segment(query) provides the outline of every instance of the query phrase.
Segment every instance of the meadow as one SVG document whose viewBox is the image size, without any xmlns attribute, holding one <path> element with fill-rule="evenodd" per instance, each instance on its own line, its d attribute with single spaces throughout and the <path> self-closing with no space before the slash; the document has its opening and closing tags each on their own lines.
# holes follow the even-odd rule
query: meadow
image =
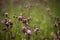
<svg viewBox="0 0 60 40">
<path fill-rule="evenodd" d="M 51 33 L 55 31 L 57 29 L 54 29 L 54 23 L 58 21 L 53 17 L 59 16 L 60 18 L 59 13 L 59 9 L 58 11 L 59 7 L 57 8 L 55 7 L 59 5 L 57 5 L 59 3 L 58 1 L 57 3 L 55 6 L 54 3 L 55 5 L 54 1 L 42 2 L 40 2 L 39 0 L 37 1 L 38 0 L 34 1 L 30 0 L 32 1 L 28 0 L 30 1 L 26 0 L 27 1 L 23 0 L 15 2 L 14 2 L 11 0 L 9 0 L 6 4 L 5 2 L 5 6 L 4 4 L 3 7 L 0 13 L 0 21 L 3 21 L 6 17 L 2 15 L 7 12 L 9 16 L 9 21 L 10 19 L 13 23 L 13 26 L 10 30 L 10 27 L 8 31 L 12 31 L 12 34 L 15 35 L 15 39 L 12 39 L 15 40 L 24 40 L 22 39 L 27 40 L 26 34 L 25 36 L 23 32 L 22 34 L 22 27 L 25 25 L 23 23 L 18 21 L 18 19 L 12 17 L 15 15 L 16 16 L 22 15 L 21 14 L 26 18 L 30 16 L 32 17 L 32 21 L 31 19 L 29 26 L 32 32 L 32 34 L 30 40 L 45 40 L 43 38 L 45 37 L 49 40 L 53 40 L 52 35 L 51 37 Z M 2 32 L 2 28 L 7 26 L 4 25 L 6 24 L 0 23 L 0 40 L 12 40 L 10 37 L 11 33 L 9 35 L 7 31 L 6 34 L 3 30 Z M 34 25 L 38 25 L 36 26 L 38 27 L 40 32 L 39 31 L 38 35 L 35 35 L 33 31 L 34 27 Z M 47 13 L 47 8 L 50 8 L 50 12 L 49 13 L 53 16 L 49 16 L 48 11 Z"/>
</svg>

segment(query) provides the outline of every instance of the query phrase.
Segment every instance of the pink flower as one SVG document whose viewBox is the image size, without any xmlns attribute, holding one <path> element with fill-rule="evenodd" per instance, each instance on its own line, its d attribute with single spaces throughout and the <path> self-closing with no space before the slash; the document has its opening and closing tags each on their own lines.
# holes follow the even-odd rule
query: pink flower
<svg viewBox="0 0 60 40">
<path fill-rule="evenodd" d="M 31 36 L 29 35 L 31 35 L 31 30 L 27 29 L 27 35 Z"/>
<path fill-rule="evenodd" d="M 5 23 L 8 25 L 11 23 L 7 22 Z"/>
<path fill-rule="evenodd" d="M 14 24 L 10 21 L 12 20 L 9 20 L 5 22 L 6 26 L 12 26 Z"/>
<path fill-rule="evenodd" d="M 19 21 L 23 19 L 23 16 L 18 16 Z"/>
<path fill-rule="evenodd" d="M 6 23 L 5 23 L 7 27 L 11 24 L 7 21 Z"/>
<path fill-rule="evenodd" d="M 39 29 L 37 28 L 35 28 L 34 31 L 36 35 L 39 33 Z"/>
<path fill-rule="evenodd" d="M 22 19 L 22 22 L 25 23 L 27 22 L 27 19 Z"/>
</svg>

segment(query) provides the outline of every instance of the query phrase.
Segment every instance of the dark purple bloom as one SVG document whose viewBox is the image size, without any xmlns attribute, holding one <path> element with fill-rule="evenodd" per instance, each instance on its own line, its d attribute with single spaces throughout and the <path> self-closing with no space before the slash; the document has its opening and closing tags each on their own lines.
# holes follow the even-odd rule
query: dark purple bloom
<svg viewBox="0 0 60 40">
<path fill-rule="evenodd" d="M 8 26 L 12 26 L 14 24 L 9 20 L 7 21 L 5 21 L 5 24 L 8 28 Z"/>
<path fill-rule="evenodd" d="M 39 28 L 35 28 L 34 31 L 36 35 L 39 33 Z"/>
<path fill-rule="evenodd" d="M 22 30 L 25 34 L 27 29 L 25 26 L 23 26 Z"/>
<path fill-rule="evenodd" d="M 21 14 L 19 17 L 18 15 L 18 20 L 21 21 L 22 21 L 23 17 Z"/>
<path fill-rule="evenodd" d="M 22 19 L 22 22 L 26 24 L 27 23 L 27 19 L 23 18 L 25 19 Z"/>
<path fill-rule="evenodd" d="M 6 23 L 5 23 L 7 27 L 11 24 L 7 21 Z"/>
</svg>

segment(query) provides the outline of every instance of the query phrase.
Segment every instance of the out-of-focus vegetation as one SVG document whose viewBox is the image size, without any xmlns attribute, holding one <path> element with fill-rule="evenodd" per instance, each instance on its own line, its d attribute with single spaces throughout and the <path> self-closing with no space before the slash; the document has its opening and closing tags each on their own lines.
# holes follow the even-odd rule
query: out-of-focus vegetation
<svg viewBox="0 0 60 40">
<path fill-rule="evenodd" d="M 53 36 L 52 38 L 51 33 L 55 31 L 57 29 L 52 28 L 55 26 L 53 26 L 55 22 L 59 22 L 55 19 L 56 16 L 60 17 L 60 7 L 59 3 L 60 5 L 60 0 L 44 0 L 46 1 L 42 0 L 0 0 L 0 40 L 12 40 L 10 37 L 11 36 L 11 32 L 9 35 L 7 31 L 6 34 L 3 30 L 2 32 L 3 27 L 7 27 L 2 23 L 1 23 L 5 18 L 6 17 L 2 15 L 7 12 L 9 16 L 9 19 L 13 22 L 13 26 L 11 30 L 10 28 L 8 31 L 12 31 L 12 34 L 16 35 L 15 36 L 15 39 L 14 40 L 22 40 L 23 37 L 21 36 L 26 36 L 22 33 L 21 29 L 22 31 L 22 26 L 25 24 L 21 23 L 17 23 L 20 22 L 18 20 L 13 18 L 14 15 L 19 16 L 17 15 L 23 14 L 23 15 L 26 19 L 28 16 L 32 16 L 32 20 L 30 22 L 30 26 L 31 30 L 33 30 L 33 25 L 36 24 L 40 30 L 40 33 L 36 36 L 33 31 L 32 32 L 31 39 L 29 40 L 45 40 L 42 38 L 47 37 L 48 40 L 53 40 Z M 50 8 L 50 14 L 53 16 L 49 16 L 47 10 L 47 8 Z M 23 38 L 26 39 L 26 38 L 27 37 Z M 58 32 L 58 29 L 57 30 Z"/>
</svg>

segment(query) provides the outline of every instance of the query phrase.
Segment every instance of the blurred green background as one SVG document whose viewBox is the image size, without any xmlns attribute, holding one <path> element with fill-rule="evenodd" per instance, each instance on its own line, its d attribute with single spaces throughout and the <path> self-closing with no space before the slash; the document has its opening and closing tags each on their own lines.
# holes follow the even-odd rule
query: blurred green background
<svg viewBox="0 0 60 40">
<path fill-rule="evenodd" d="M 24 35 L 25 36 L 23 33 L 22 35 L 22 30 L 21 32 L 23 24 L 22 23 L 18 24 L 18 22 L 17 24 L 18 20 L 13 18 L 14 13 L 16 16 L 17 16 L 21 14 L 23 14 L 26 19 L 28 16 L 32 16 L 32 21 L 30 22 L 30 26 L 31 30 L 34 30 L 33 29 L 33 25 L 36 24 L 40 30 L 40 31 L 39 35 L 36 36 L 33 31 L 32 31 L 32 35 L 30 40 L 43 40 L 43 38 L 41 37 L 46 36 L 48 37 L 48 40 L 53 40 L 51 36 L 51 32 L 53 32 L 54 31 L 53 26 L 54 23 L 58 21 L 54 20 L 56 19 L 49 16 L 48 15 L 47 11 L 46 10 L 47 6 L 48 7 L 50 8 L 50 12 L 52 16 L 56 16 L 60 17 L 60 0 L 49 0 L 45 1 L 41 0 L 0 0 L 0 21 L 4 20 L 5 16 L 2 15 L 7 12 L 8 14 L 9 12 L 10 21 L 11 19 L 14 24 L 12 29 L 9 30 L 12 30 L 12 34 L 15 34 L 16 36 L 16 38 L 14 40 L 22 40 L 22 36 Z M 4 33 L 2 30 L 3 27 L 5 27 L 5 25 L 1 23 L 0 24 L 0 40 L 11 40 L 13 39 L 10 39 L 10 35 L 7 34 L 9 33 Z M 18 27 L 19 27 L 19 28 L 18 29 Z"/>
</svg>

